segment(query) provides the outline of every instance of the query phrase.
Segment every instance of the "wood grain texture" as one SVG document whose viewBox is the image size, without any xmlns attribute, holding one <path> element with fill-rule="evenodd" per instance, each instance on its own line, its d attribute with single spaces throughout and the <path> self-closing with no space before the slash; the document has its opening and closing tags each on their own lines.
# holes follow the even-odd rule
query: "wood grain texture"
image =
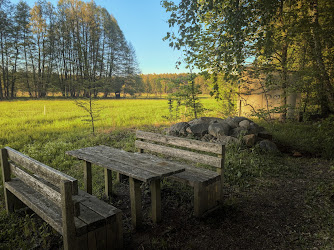
<svg viewBox="0 0 334 250">
<path fill-rule="evenodd" d="M 138 141 L 135 141 L 135 147 L 139 148 L 153 152 L 159 153 L 170 156 L 175 157 L 181 158 L 187 160 L 197 163 L 201 163 L 209 165 L 218 168 L 222 167 L 221 166 L 221 162 L 223 159 L 216 157 L 211 156 L 193 152 L 185 150 L 173 148 L 166 146 L 164 146 L 147 142 L 140 141 L 136 140 Z"/>
<path fill-rule="evenodd" d="M 137 180 L 130 177 L 129 180 L 130 190 L 131 210 L 131 214 L 132 224 L 134 228 L 140 228 L 142 225 L 142 212 L 141 195 L 140 182 Z"/>
<path fill-rule="evenodd" d="M 60 207 L 61 205 L 61 194 L 36 178 L 33 176 L 27 173 L 21 169 L 13 163 L 10 163 L 10 168 L 12 173 L 29 186 L 38 192 L 45 196 L 53 202 L 58 206 Z"/>
<path fill-rule="evenodd" d="M 61 209 L 53 204 L 52 202 L 40 194 L 20 180 L 14 177 L 10 182 L 7 182 L 5 187 L 17 197 L 30 208 L 38 215 L 50 225 L 58 232 L 62 235 L 62 220 Z"/>
<path fill-rule="evenodd" d="M 165 160 L 161 159 L 155 162 L 148 161 L 139 154 L 136 154 L 105 146 L 97 146 L 95 147 L 90 147 L 66 152 L 67 154 L 78 158 L 82 160 L 89 161 L 97 165 L 136 179 L 145 182 L 160 178 L 184 171 L 184 168 L 180 164 L 176 164 L 172 162 Z M 160 169 L 159 166 L 163 166 Z"/>
<path fill-rule="evenodd" d="M 17 164 L 22 166 L 28 170 L 40 176 L 55 185 L 59 186 L 62 179 L 63 180 L 67 180 L 72 182 L 73 188 L 72 190 L 73 194 L 77 194 L 77 180 L 74 178 L 59 171 L 48 166 L 17 151 L 9 147 L 6 147 L 7 152 L 10 159 L 12 161 Z"/>
<path fill-rule="evenodd" d="M 105 192 L 106 196 L 111 198 L 112 196 L 112 171 L 109 169 L 104 168 L 105 187 Z"/>
<path fill-rule="evenodd" d="M 151 197 L 151 203 L 152 219 L 154 223 L 157 223 L 161 221 L 161 193 L 160 180 L 155 180 L 150 183 Z"/>
<path fill-rule="evenodd" d="M 69 155 L 71 155 L 78 158 L 79 159 L 91 162 L 99 166 L 104 167 L 117 172 L 137 179 L 145 182 L 154 179 L 159 178 L 159 176 L 151 172 L 143 170 L 144 169 L 134 168 L 133 169 L 131 165 L 126 165 L 123 163 L 121 163 L 107 157 L 103 156 L 103 152 L 102 152 L 98 155 L 89 148 L 84 148 L 86 149 L 81 149 L 73 151 L 65 152 Z"/>
<path fill-rule="evenodd" d="M 70 181 L 66 180 L 61 180 L 60 188 L 62 199 L 61 198 L 62 224 L 62 229 L 63 241 L 64 249 L 67 250 L 78 249 L 78 246 L 76 240 L 76 231 L 74 217 L 74 208 L 72 198 L 72 184 Z"/>
<path fill-rule="evenodd" d="M 84 170 L 84 183 L 85 191 L 90 194 L 92 194 L 92 173 L 91 162 L 85 161 Z"/>
<path fill-rule="evenodd" d="M 11 179 L 11 175 L 10 168 L 8 160 L 8 154 L 6 149 L 1 149 L 0 154 L 0 158 L 2 170 L 2 177 L 4 189 L 4 195 L 5 205 L 7 213 L 11 213 L 14 212 L 15 204 L 16 202 L 15 195 L 14 195 L 9 191 L 4 187 L 6 187 L 5 183 L 10 181 Z"/>
<path fill-rule="evenodd" d="M 207 193 L 207 188 L 201 183 L 197 183 L 194 187 L 194 214 L 197 218 L 198 217 L 202 216 L 207 209 L 208 198 Z"/>
<path fill-rule="evenodd" d="M 177 137 L 169 136 L 148 132 L 146 132 L 138 130 L 137 132 L 136 130 L 136 136 L 138 139 L 142 139 L 160 143 L 183 147 L 200 151 L 208 152 L 218 154 L 222 154 L 223 151 L 225 146 L 221 144 L 206 142 L 195 140 Z"/>
</svg>

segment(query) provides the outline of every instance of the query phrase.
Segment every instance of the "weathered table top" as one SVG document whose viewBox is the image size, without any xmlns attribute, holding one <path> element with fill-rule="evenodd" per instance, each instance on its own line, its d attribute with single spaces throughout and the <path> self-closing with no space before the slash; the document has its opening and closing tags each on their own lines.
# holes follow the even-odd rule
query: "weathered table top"
<svg viewBox="0 0 334 250">
<path fill-rule="evenodd" d="M 111 170 L 138 180 L 146 182 L 168 176 L 185 171 L 185 168 L 180 164 L 163 159 L 152 155 L 128 152 L 110 147 L 99 145 L 101 146 L 89 147 L 66 152 L 66 154 Z"/>
</svg>

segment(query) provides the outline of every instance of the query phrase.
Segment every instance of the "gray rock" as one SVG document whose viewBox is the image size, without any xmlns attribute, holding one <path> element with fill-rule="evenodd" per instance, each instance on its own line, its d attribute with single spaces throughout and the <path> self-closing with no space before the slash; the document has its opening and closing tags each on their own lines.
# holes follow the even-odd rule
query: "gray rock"
<svg viewBox="0 0 334 250">
<path fill-rule="evenodd" d="M 217 138 L 216 143 L 220 143 L 225 145 L 226 147 L 229 146 L 236 144 L 240 143 L 238 142 L 240 141 L 236 138 L 230 136 L 226 136 L 222 135 Z"/>
<path fill-rule="evenodd" d="M 250 127 L 250 122 L 247 120 L 243 120 L 239 122 L 239 126 L 247 129 Z"/>
<path fill-rule="evenodd" d="M 232 130 L 230 135 L 233 137 L 238 138 L 242 135 L 242 136 L 246 135 L 248 131 L 246 131 L 248 130 L 242 127 L 238 127 L 236 128 L 235 128 Z"/>
<path fill-rule="evenodd" d="M 271 141 L 267 140 L 264 140 L 260 141 L 258 145 L 259 145 L 260 148 L 264 151 L 269 152 L 278 153 L 279 151 L 275 143 Z"/>
<path fill-rule="evenodd" d="M 224 120 L 220 118 L 210 117 L 202 117 L 200 118 L 199 118 L 192 120 L 188 122 L 189 125 L 193 125 L 197 124 L 206 123 L 210 124 L 220 122 Z"/>
<path fill-rule="evenodd" d="M 198 123 L 200 124 L 189 125 L 191 126 L 187 127 L 186 132 L 195 136 L 199 136 L 201 137 L 208 133 L 208 129 L 209 125 L 208 123 Z"/>
<path fill-rule="evenodd" d="M 232 118 L 234 121 L 235 122 L 238 124 L 242 121 L 244 120 L 248 120 L 250 122 L 252 121 L 245 117 L 234 117 Z"/>
<path fill-rule="evenodd" d="M 228 136 L 231 128 L 227 123 L 212 123 L 208 128 L 208 133 L 213 136 L 216 137 L 221 136 L 223 135 Z"/>
<path fill-rule="evenodd" d="M 225 121 L 232 129 L 237 128 L 239 124 L 234 121 L 233 118 L 229 117 L 229 118 L 224 119 L 224 123 Z"/>
<path fill-rule="evenodd" d="M 254 134 L 249 134 L 251 135 L 246 135 L 243 137 L 243 141 L 247 147 L 253 147 L 255 145 L 256 141 L 256 135 Z"/>
<path fill-rule="evenodd" d="M 168 134 L 174 136 L 182 135 L 185 136 L 187 135 L 186 129 L 190 126 L 189 125 L 187 122 L 179 122 L 181 123 L 177 123 L 173 125 L 169 128 Z"/>
<path fill-rule="evenodd" d="M 259 135 L 257 134 L 263 131 L 265 131 L 264 127 L 262 127 L 253 122 L 251 122 L 248 128 L 248 134 L 254 134 Z"/>
</svg>

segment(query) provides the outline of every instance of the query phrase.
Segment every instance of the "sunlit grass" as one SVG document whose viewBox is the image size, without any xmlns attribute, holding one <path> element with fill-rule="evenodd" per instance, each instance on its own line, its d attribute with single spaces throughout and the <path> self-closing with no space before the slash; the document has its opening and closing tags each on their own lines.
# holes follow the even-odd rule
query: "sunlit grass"
<svg viewBox="0 0 334 250">
<path fill-rule="evenodd" d="M 70 134 L 89 134 L 91 130 L 91 124 L 85 120 L 88 114 L 75 104 L 74 100 L 63 100 L 40 100 L 18 101 L 8 101 L 0 102 L 0 147 L 9 146 L 21 149 L 28 144 L 52 141 L 61 135 Z M 117 100 L 114 99 L 110 100 L 99 100 L 95 101 L 96 105 L 102 108 L 99 114 L 99 119 L 94 123 L 98 132 L 124 128 L 136 128 L 148 125 L 167 125 L 176 122 L 165 119 L 163 116 L 168 116 L 168 106 L 166 99 L 125 99 Z M 215 100 L 206 98 L 201 100 L 206 108 L 211 109 L 215 106 Z M 203 115 L 213 115 L 213 111 L 210 111 Z M 188 119 L 184 117 L 180 120 Z"/>
</svg>

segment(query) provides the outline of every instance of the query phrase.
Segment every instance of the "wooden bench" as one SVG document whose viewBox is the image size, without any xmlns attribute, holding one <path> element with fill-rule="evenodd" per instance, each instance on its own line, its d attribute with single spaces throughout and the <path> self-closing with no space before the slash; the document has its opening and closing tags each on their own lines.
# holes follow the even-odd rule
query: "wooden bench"
<svg viewBox="0 0 334 250">
<path fill-rule="evenodd" d="M 8 213 L 13 212 L 24 205 L 28 207 L 32 210 L 63 236 L 64 249 L 115 249 L 122 248 L 122 214 L 120 210 L 108 204 L 89 194 L 78 189 L 78 181 L 72 177 L 39 162 L 13 149 L 7 147 L 1 150 L 1 160 L 6 209 Z"/>
<path fill-rule="evenodd" d="M 194 212 L 195 216 L 202 216 L 204 213 L 217 207 L 222 200 L 222 192 L 223 174 L 225 151 L 225 146 L 221 144 L 212 143 L 195 140 L 176 137 L 141 131 L 137 131 L 136 136 L 138 140 L 135 141 L 135 145 L 142 154 L 144 150 L 182 159 L 197 163 L 206 164 L 216 169 L 216 172 L 208 169 L 196 167 L 193 165 L 182 164 L 186 171 L 174 175 L 169 178 L 185 183 L 194 188 Z M 210 155 L 206 153 L 212 153 Z"/>
</svg>

